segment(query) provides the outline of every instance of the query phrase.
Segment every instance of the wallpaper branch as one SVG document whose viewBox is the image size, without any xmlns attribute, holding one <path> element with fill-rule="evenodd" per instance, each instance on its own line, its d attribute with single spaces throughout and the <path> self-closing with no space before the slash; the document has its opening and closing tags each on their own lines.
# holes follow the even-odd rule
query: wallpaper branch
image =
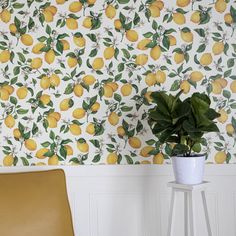
<svg viewBox="0 0 236 236">
<path fill-rule="evenodd" d="M 151 105 L 151 91 L 164 90 L 174 94 L 183 89 L 185 97 L 198 90 L 209 94 L 216 110 L 221 114 L 217 121 L 221 132 L 202 140 L 202 145 L 195 148 L 195 152 L 208 152 L 208 163 L 235 163 L 235 137 L 236 121 L 234 117 L 236 106 L 236 76 L 235 72 L 236 48 L 236 1 L 224 0 L 211 1 L 205 0 L 176 0 L 170 1 L 146 0 L 79 0 L 54 0 L 50 1 L 36 0 L 5 0 L 1 1 L 0 18 L 0 140 L 1 153 L 0 165 L 8 166 L 21 165 L 123 164 L 164 164 L 170 162 L 169 155 L 172 143 L 162 146 L 152 134 L 147 122 L 147 112 Z"/>
</svg>

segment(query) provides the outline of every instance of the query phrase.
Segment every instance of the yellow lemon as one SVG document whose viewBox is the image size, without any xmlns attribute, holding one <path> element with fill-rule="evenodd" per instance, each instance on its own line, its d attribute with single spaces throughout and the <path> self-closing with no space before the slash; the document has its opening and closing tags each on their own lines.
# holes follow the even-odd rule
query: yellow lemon
<svg viewBox="0 0 236 236">
<path fill-rule="evenodd" d="M 161 11 L 164 7 L 164 5 L 163 1 L 159 0 L 157 0 L 153 2 L 152 3 L 151 5 L 157 6 Z"/>
<path fill-rule="evenodd" d="M 159 153 L 153 157 L 153 164 L 163 164 L 164 162 L 164 157 L 162 153 Z"/>
<path fill-rule="evenodd" d="M 188 43 L 191 43 L 193 40 L 193 33 L 189 31 L 190 32 L 185 32 L 181 30 L 181 36 L 182 40 Z"/>
<path fill-rule="evenodd" d="M 154 151 L 154 147 L 150 146 L 146 146 L 142 148 L 140 152 L 140 155 L 143 157 L 148 157 L 151 155 L 149 154 L 153 149 Z"/>
<path fill-rule="evenodd" d="M 91 111 L 93 112 L 97 112 L 100 108 L 100 104 L 97 102 L 95 102 L 91 107 Z"/>
<path fill-rule="evenodd" d="M 200 60 L 200 64 L 203 66 L 207 66 L 211 64 L 213 60 L 211 53 L 205 53 L 201 56 Z"/>
<path fill-rule="evenodd" d="M 92 75 L 87 75 L 82 78 L 84 79 L 82 79 L 85 85 L 89 86 L 94 84 L 96 80 L 94 76 Z"/>
<path fill-rule="evenodd" d="M 34 69 L 38 69 L 42 66 L 42 62 L 43 63 L 41 58 L 34 58 L 33 60 L 32 58 L 31 64 L 31 68 Z"/>
<path fill-rule="evenodd" d="M 87 0 L 87 2 L 90 6 L 91 5 L 95 4 L 96 0 Z"/>
<path fill-rule="evenodd" d="M 192 73 L 191 71 L 190 77 L 191 81 L 196 82 L 198 82 L 202 80 L 204 76 L 203 76 L 202 72 L 198 71 L 193 71 Z"/>
<path fill-rule="evenodd" d="M 42 53 L 41 48 L 42 50 L 45 46 L 45 44 L 41 42 L 40 42 L 36 44 L 35 44 L 32 49 L 32 52 L 35 54 L 41 54 Z"/>
<path fill-rule="evenodd" d="M 35 155 L 38 159 L 42 159 L 46 158 L 45 153 L 46 153 L 50 150 L 47 148 L 42 148 L 38 150 Z"/>
<path fill-rule="evenodd" d="M 122 28 L 122 24 L 120 20 L 118 19 L 117 19 L 114 21 L 114 25 L 115 29 L 120 30 Z"/>
<path fill-rule="evenodd" d="M 219 110 L 218 113 L 220 113 L 220 117 L 217 118 L 217 120 L 221 123 L 225 123 L 227 121 L 228 117 L 228 116 L 227 112 L 223 109 Z"/>
<path fill-rule="evenodd" d="M 84 117 L 86 113 L 86 111 L 82 108 L 77 108 L 73 111 L 72 116 L 76 119 L 80 119 Z"/>
<path fill-rule="evenodd" d="M 157 80 L 156 82 L 156 74 L 154 73 L 148 73 L 145 78 L 145 82 L 148 86 L 152 86 L 156 84 Z"/>
<path fill-rule="evenodd" d="M 59 86 L 61 81 L 58 75 L 56 74 L 52 74 L 50 77 L 50 85 L 54 87 L 58 87 Z"/>
<path fill-rule="evenodd" d="M 84 47 L 86 43 L 86 41 L 84 37 L 78 37 L 74 36 L 73 38 L 73 42 L 79 47 Z"/>
<path fill-rule="evenodd" d="M 5 23 L 8 23 L 11 19 L 11 14 L 9 10 L 5 9 L 4 8 L 0 14 L 0 16 L 1 20 Z"/>
<path fill-rule="evenodd" d="M 225 23 L 230 24 L 234 23 L 233 22 L 233 19 L 230 13 L 226 13 L 224 16 L 224 19 Z"/>
<path fill-rule="evenodd" d="M 11 155 L 6 155 L 3 159 L 3 165 L 6 166 L 12 166 L 14 162 L 14 157 Z"/>
<path fill-rule="evenodd" d="M 156 73 L 156 82 L 159 83 L 164 83 L 166 80 L 166 75 L 164 71 L 160 70 L 159 69 Z"/>
<path fill-rule="evenodd" d="M 144 160 L 139 163 L 141 164 L 151 164 L 151 162 L 147 160 Z"/>
<path fill-rule="evenodd" d="M 177 6 L 180 7 L 185 7 L 189 5 L 190 4 L 190 0 L 177 0 L 176 3 Z"/>
<path fill-rule="evenodd" d="M 13 134 L 14 138 L 19 139 L 20 139 L 22 135 L 21 134 L 20 130 L 17 128 L 16 127 L 13 131 Z"/>
<path fill-rule="evenodd" d="M 45 90 L 46 88 L 47 90 L 50 86 L 50 81 L 49 77 L 45 76 L 43 76 L 40 80 L 40 87 Z"/>
<path fill-rule="evenodd" d="M 104 64 L 103 58 L 99 57 L 97 58 L 96 58 L 93 60 L 92 67 L 94 70 L 99 70 L 103 68 Z"/>
<path fill-rule="evenodd" d="M 150 53 L 151 58 L 154 60 L 158 60 L 160 58 L 161 54 L 161 49 L 159 45 L 154 46 L 156 47 L 151 48 Z"/>
<path fill-rule="evenodd" d="M 215 4 L 215 8 L 217 12 L 222 13 L 226 10 L 227 6 L 227 3 L 223 0 L 217 0 Z"/>
<path fill-rule="evenodd" d="M 9 94 L 10 96 L 14 91 L 14 87 L 10 85 L 4 85 L 2 88 L 6 90 L 7 90 L 7 91 Z"/>
<path fill-rule="evenodd" d="M 69 127 L 70 131 L 72 134 L 77 136 L 81 134 L 81 129 L 79 125 L 75 124 L 70 124 Z"/>
<path fill-rule="evenodd" d="M 59 163 L 59 159 L 57 155 L 53 155 L 52 157 L 49 157 L 48 161 L 48 165 L 58 165 Z"/>
<path fill-rule="evenodd" d="M 112 164 L 110 165 L 115 164 L 116 164 L 118 159 L 118 155 L 115 153 L 112 153 L 108 154 L 106 161 L 107 161 L 107 164 Z"/>
<path fill-rule="evenodd" d="M 82 96 L 84 92 L 84 88 L 79 84 L 76 84 L 73 89 L 74 94 L 78 97 L 81 97 Z"/>
<path fill-rule="evenodd" d="M 118 88 L 119 87 L 118 84 L 116 82 L 108 82 L 107 85 L 111 87 L 114 93 Z"/>
<path fill-rule="evenodd" d="M 56 3 L 61 5 L 62 4 L 63 4 L 67 1 L 65 0 L 56 0 Z"/>
<path fill-rule="evenodd" d="M 220 83 L 216 81 L 212 81 L 211 86 L 212 84 L 212 93 L 215 94 L 221 94 L 222 90 L 221 84 Z"/>
<path fill-rule="evenodd" d="M 181 13 L 177 12 L 173 14 L 173 20 L 176 24 L 181 25 L 185 24 L 186 21 L 185 16 Z"/>
<path fill-rule="evenodd" d="M 1 63 L 5 63 L 9 61 L 10 59 L 10 51 L 8 50 L 3 50 L 0 54 L 0 61 Z"/>
<path fill-rule="evenodd" d="M 152 92 L 153 91 L 147 91 L 149 92 L 145 93 L 144 97 L 145 97 L 148 103 L 152 103 L 153 99 L 151 96 Z"/>
<path fill-rule="evenodd" d="M 129 145 L 133 148 L 135 149 L 139 149 L 140 148 L 142 143 L 141 144 L 141 140 L 137 137 L 130 137 L 128 140 Z"/>
<path fill-rule="evenodd" d="M 113 90 L 111 86 L 110 88 L 110 86 L 105 84 L 103 87 L 104 95 L 104 97 L 109 98 L 111 98 L 113 95 Z"/>
<path fill-rule="evenodd" d="M 66 40 L 60 40 L 60 41 L 62 44 L 64 52 L 65 50 L 69 50 L 70 49 L 70 45 L 68 41 Z"/>
<path fill-rule="evenodd" d="M 79 12 L 82 8 L 83 4 L 82 6 L 81 2 L 77 1 L 73 1 L 75 2 L 70 3 L 69 7 L 69 11 L 75 13 Z"/>
<path fill-rule="evenodd" d="M 145 39 L 147 38 L 143 39 L 140 41 L 139 42 L 137 45 L 137 48 L 140 50 L 146 50 L 147 49 L 146 45 L 148 45 L 151 41 L 151 39 Z"/>
<path fill-rule="evenodd" d="M 221 54 L 224 50 L 224 43 L 222 42 L 215 42 L 212 48 L 212 51 L 214 55 L 217 55 Z"/>
<path fill-rule="evenodd" d="M 135 60 L 136 65 L 138 65 L 142 66 L 146 64 L 148 60 L 148 55 L 144 54 L 140 54 L 139 56 L 138 54 Z"/>
<path fill-rule="evenodd" d="M 156 18 L 160 16 L 160 9 L 155 5 L 151 4 L 148 8 L 150 11 L 151 17 Z"/>
<path fill-rule="evenodd" d="M 70 145 L 66 145 L 64 146 L 67 152 L 67 154 L 68 156 L 73 155 L 74 152 L 73 151 L 72 147 Z"/>
<path fill-rule="evenodd" d="M 46 23 L 47 22 L 48 23 L 53 21 L 53 14 L 49 11 L 45 9 L 46 10 L 42 10 L 44 11 L 42 12 Z"/>
<path fill-rule="evenodd" d="M 54 62 L 55 58 L 55 53 L 53 49 L 51 49 L 45 53 L 44 56 L 45 61 L 49 64 L 52 64 Z"/>
<path fill-rule="evenodd" d="M 232 93 L 236 93 L 236 80 L 232 82 L 231 81 L 230 88 L 232 92 Z"/>
<path fill-rule="evenodd" d="M 13 128 L 15 125 L 15 120 L 13 116 L 11 115 L 9 115 L 5 118 L 4 123 L 8 128 Z"/>
<path fill-rule="evenodd" d="M 191 21 L 196 24 L 199 24 L 201 19 L 201 15 L 200 11 L 194 11 L 191 16 Z"/>
<path fill-rule="evenodd" d="M 225 88 L 226 87 L 228 83 L 226 79 L 222 78 L 219 78 L 215 80 L 218 84 L 219 83 L 222 88 Z"/>
<path fill-rule="evenodd" d="M 52 13 L 53 15 L 54 16 L 57 12 L 57 7 L 51 5 L 47 7 L 44 9 Z"/>
<path fill-rule="evenodd" d="M 43 104 L 44 105 L 48 105 L 49 104 L 51 100 L 50 95 L 46 94 L 42 94 L 44 95 L 41 95 L 40 100 Z"/>
<path fill-rule="evenodd" d="M 125 129 L 121 126 L 117 127 L 117 132 L 120 137 L 122 137 L 126 135 Z"/>
<path fill-rule="evenodd" d="M 28 140 L 25 140 L 24 144 L 26 148 L 30 151 L 35 151 L 37 148 L 37 142 L 36 144 L 35 140 L 31 139 L 26 139 Z"/>
<path fill-rule="evenodd" d="M 82 142 L 81 144 L 81 142 L 77 142 L 77 147 L 80 152 L 87 153 L 89 150 L 89 146 L 86 142 Z"/>
<path fill-rule="evenodd" d="M 180 85 L 180 89 L 182 90 L 184 94 L 187 94 L 190 90 L 190 84 L 187 80 L 183 80 L 185 81 L 182 81 Z"/>
<path fill-rule="evenodd" d="M 121 90 L 121 94 L 124 96 L 129 96 L 132 92 L 132 85 L 129 83 L 125 83 L 127 84 L 122 85 Z"/>
<path fill-rule="evenodd" d="M 232 124 L 227 124 L 226 127 L 227 134 L 231 136 L 232 135 L 235 133 L 235 130 Z"/>
<path fill-rule="evenodd" d="M 45 119 L 47 119 L 49 129 L 50 128 L 56 128 L 57 126 L 57 121 L 53 116 L 49 116 Z"/>
<path fill-rule="evenodd" d="M 56 119 L 56 121 L 59 121 L 61 117 L 61 114 L 58 112 L 53 112 L 49 114 L 48 117 L 52 117 Z"/>
<path fill-rule="evenodd" d="M 127 30 L 126 33 L 126 37 L 130 42 L 134 42 L 138 41 L 138 37 L 139 37 L 137 32 L 135 30 L 129 29 L 131 30 Z"/>
<path fill-rule="evenodd" d="M 176 64 L 179 64 L 183 62 L 185 58 L 184 59 L 184 55 L 185 54 L 181 53 L 176 52 L 174 55 L 174 60 Z"/>
<path fill-rule="evenodd" d="M 13 23 L 12 23 L 9 25 L 9 29 L 12 34 L 18 33 L 17 32 L 17 28 L 15 24 Z"/>
<path fill-rule="evenodd" d="M 119 120 L 119 117 L 116 112 L 111 112 L 109 116 L 108 115 L 108 120 L 110 124 L 114 126 L 118 124 Z"/>
<path fill-rule="evenodd" d="M 83 21 L 83 25 L 82 23 L 83 27 L 90 29 L 92 26 L 92 18 L 90 17 L 86 17 Z"/>
<path fill-rule="evenodd" d="M 70 68 L 72 68 L 76 66 L 77 66 L 78 62 L 77 63 L 77 58 L 75 57 L 71 57 L 69 56 L 67 60 L 67 63 Z"/>
<path fill-rule="evenodd" d="M 86 132 L 91 135 L 94 135 L 95 133 L 95 125 L 93 123 L 89 123 L 86 128 Z"/>
<path fill-rule="evenodd" d="M 116 8 L 114 6 L 110 5 L 108 5 L 105 10 L 105 14 L 108 18 L 113 19 L 115 17 L 116 13 Z"/>
<path fill-rule="evenodd" d="M 78 22 L 73 18 L 67 18 L 66 20 L 66 24 L 67 28 L 71 30 L 75 30 L 78 29 Z"/>
<path fill-rule="evenodd" d="M 175 37 L 172 35 L 168 35 L 169 40 L 170 44 L 170 46 L 172 46 L 176 45 L 177 42 Z"/>
<path fill-rule="evenodd" d="M 31 35 L 27 34 L 23 34 L 20 39 L 22 43 L 26 46 L 31 46 L 33 43 L 33 39 Z"/>
<path fill-rule="evenodd" d="M 4 101 L 7 101 L 9 98 L 9 94 L 7 90 L 3 88 L 0 88 L 0 99 Z"/>
<path fill-rule="evenodd" d="M 60 110 L 62 111 L 66 111 L 72 106 L 71 103 L 71 99 L 69 98 L 65 98 L 67 99 L 64 99 L 61 101 L 59 107 L 60 105 Z"/>
<path fill-rule="evenodd" d="M 16 94 L 19 99 L 23 99 L 26 98 L 26 97 L 28 93 L 28 89 L 24 86 L 23 86 L 19 88 L 18 88 L 16 92 Z"/>
<path fill-rule="evenodd" d="M 215 157 L 214 158 L 216 163 L 219 164 L 223 164 L 226 160 L 227 156 L 225 152 L 223 151 L 218 151 L 215 155 Z"/>
<path fill-rule="evenodd" d="M 115 54 L 115 50 L 114 47 L 109 47 L 105 48 L 103 55 L 106 60 L 107 60 L 111 59 L 114 55 Z"/>
</svg>

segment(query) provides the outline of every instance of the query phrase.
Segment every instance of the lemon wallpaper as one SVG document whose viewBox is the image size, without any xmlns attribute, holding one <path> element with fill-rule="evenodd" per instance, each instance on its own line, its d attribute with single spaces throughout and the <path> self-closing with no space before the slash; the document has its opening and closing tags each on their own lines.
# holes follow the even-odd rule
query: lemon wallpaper
<svg viewBox="0 0 236 236">
<path fill-rule="evenodd" d="M 151 105 L 150 92 L 158 90 L 170 91 L 174 94 L 182 89 L 185 97 L 196 91 L 204 91 L 210 95 L 214 108 L 222 114 L 217 121 L 221 132 L 207 137 L 196 151 L 207 152 L 209 163 L 235 163 L 235 137 L 236 121 L 234 117 L 236 106 L 236 71 L 235 67 L 236 53 L 236 2 L 231 0 L 174 0 L 170 1 L 146 0 L 54 0 L 50 1 L 40 0 L 1 0 L 0 19 L 0 141 L 1 152 L 0 165 L 8 166 L 19 165 L 124 164 L 158 164 L 169 163 L 170 146 L 160 144 L 152 134 L 147 123 L 147 112 Z"/>
</svg>

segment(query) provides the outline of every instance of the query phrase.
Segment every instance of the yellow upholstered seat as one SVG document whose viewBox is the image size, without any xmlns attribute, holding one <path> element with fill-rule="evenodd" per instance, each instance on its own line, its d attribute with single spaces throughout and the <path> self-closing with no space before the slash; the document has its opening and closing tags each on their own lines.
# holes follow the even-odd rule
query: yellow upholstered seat
<svg viewBox="0 0 236 236">
<path fill-rule="evenodd" d="M 65 177 L 64 171 L 60 169 L 55 170 L 17 173 L 0 173 L 0 235 L 3 236 L 74 236 L 71 213 L 67 195 Z"/>
</svg>

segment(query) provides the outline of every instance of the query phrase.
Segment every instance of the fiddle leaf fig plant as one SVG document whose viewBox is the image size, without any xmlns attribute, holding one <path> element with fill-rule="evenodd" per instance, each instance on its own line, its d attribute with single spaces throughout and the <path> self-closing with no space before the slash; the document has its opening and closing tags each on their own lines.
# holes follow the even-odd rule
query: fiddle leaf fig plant
<svg viewBox="0 0 236 236">
<path fill-rule="evenodd" d="M 175 96 L 174 96 L 163 91 L 158 91 L 151 94 L 153 101 L 156 105 L 151 109 L 149 111 L 149 123 L 151 128 L 154 135 L 156 135 L 161 143 L 174 143 L 171 156 L 177 155 L 181 156 L 190 157 L 193 153 L 193 147 L 200 144 L 204 134 L 210 132 L 219 132 L 218 127 L 213 120 L 221 115 L 214 110 L 215 109 L 210 108 L 211 102 L 209 98 L 206 94 L 202 93 L 193 93 L 191 97 L 187 97 L 186 99 L 182 100 L 180 98 L 182 91 Z"/>
</svg>

